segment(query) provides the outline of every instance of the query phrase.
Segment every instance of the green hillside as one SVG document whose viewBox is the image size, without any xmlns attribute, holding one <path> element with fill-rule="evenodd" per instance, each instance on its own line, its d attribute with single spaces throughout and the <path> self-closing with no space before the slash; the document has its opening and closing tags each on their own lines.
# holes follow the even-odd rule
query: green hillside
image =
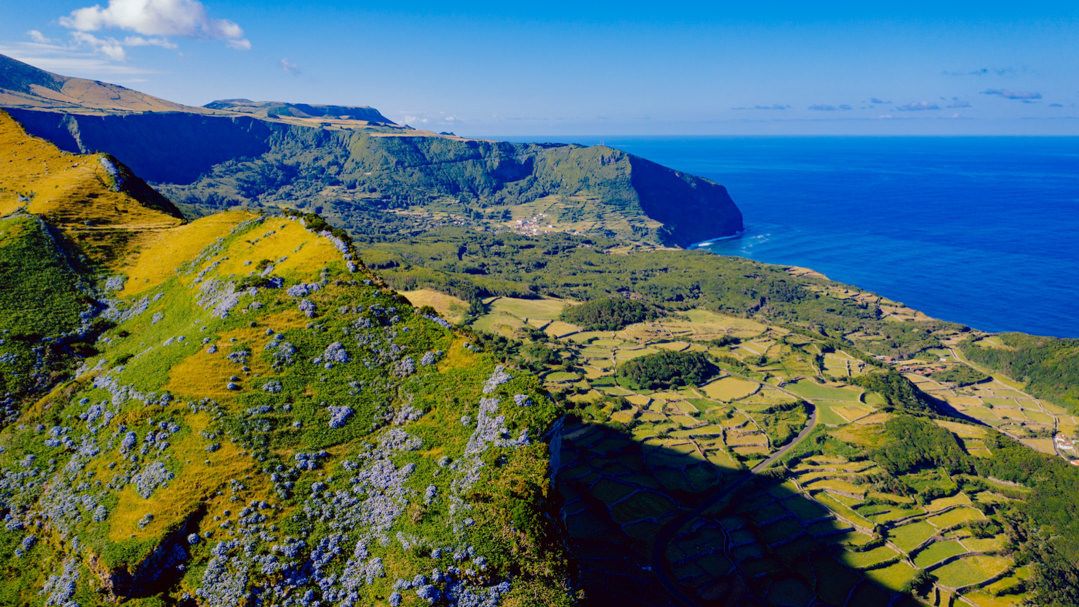
<svg viewBox="0 0 1079 607">
<path fill-rule="evenodd" d="M 18 411 L 17 401 L 50 385 L 52 376 L 65 370 L 62 340 L 74 338 L 84 327 L 86 318 L 93 310 L 93 304 L 86 285 L 59 245 L 57 235 L 41 220 L 33 215 L 20 213 L 0 219 L 0 318 L 0 402 L 4 404 L 1 424 L 11 423 Z"/>
<path fill-rule="evenodd" d="M 288 605 L 337 604 L 407 605 L 458 604 L 570 605 L 575 597 L 560 535 L 551 520 L 546 433 L 560 412 L 534 376 L 501 363 L 435 315 L 418 311 L 364 268 L 349 241 L 316 217 L 285 217 L 233 211 L 178 225 L 142 229 L 113 254 L 74 265 L 63 251 L 78 252 L 77 225 L 53 227 L 40 217 L 20 209 L 0 220 L 0 329 L 5 417 L 0 436 L 0 581 L 0 605 L 188 604 L 229 606 L 265 602 Z M 79 212 L 59 197 L 50 208 Z M 80 331 L 83 348 L 67 337 Z"/>
<path fill-rule="evenodd" d="M 320 213 L 358 236 L 392 238 L 445 225 L 483 226 L 526 233 L 564 232 L 603 235 L 626 241 L 684 245 L 742 231 L 742 215 L 722 186 L 604 146 L 521 144 L 473 140 L 397 126 L 373 108 L 238 100 L 217 101 L 198 109 L 172 104 L 120 87 L 61 77 L 0 55 L 0 102 L 27 131 L 71 152 L 108 152 L 190 212 L 200 215 L 241 205 L 252 208 L 296 207 Z M 51 98 L 26 87 L 36 83 L 60 82 L 67 92 Z"/>
<path fill-rule="evenodd" d="M 1032 394 L 1054 401 L 1079 413 L 1079 340 L 1033 336 L 1016 333 L 1005 333 L 990 339 L 965 343 L 962 348 L 963 354 L 976 363 L 981 364 L 1023 382 Z"/>
</svg>

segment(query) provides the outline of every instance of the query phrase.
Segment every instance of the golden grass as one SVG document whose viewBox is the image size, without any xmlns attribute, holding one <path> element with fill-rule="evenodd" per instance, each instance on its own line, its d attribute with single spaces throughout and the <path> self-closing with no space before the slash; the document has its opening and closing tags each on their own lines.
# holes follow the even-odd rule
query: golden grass
<svg viewBox="0 0 1079 607">
<path fill-rule="evenodd" d="M 170 228 L 180 224 L 180 218 L 146 206 L 125 192 L 113 190 L 113 179 L 102 163 L 103 154 L 75 155 L 63 152 L 47 141 L 27 135 L 19 124 L 6 113 L 0 111 L 0 215 L 9 214 L 21 208 L 46 218 L 82 247 L 91 259 L 108 263 L 118 259 L 134 237 L 143 232 Z"/>
<path fill-rule="evenodd" d="M 274 263 L 274 274 L 295 279 L 310 279 L 316 276 L 326 264 L 343 258 L 329 239 L 320 237 L 307 230 L 300 222 L 290 219 L 275 219 L 266 221 L 256 229 L 230 243 L 224 253 L 226 257 L 216 270 L 221 275 L 246 275 L 251 273 L 257 263 L 265 259 Z"/>
<path fill-rule="evenodd" d="M 239 373 L 239 367 L 226 358 L 232 343 L 230 338 L 236 338 L 235 345 L 246 345 L 255 353 L 261 352 L 272 336 L 265 335 L 265 328 L 251 327 L 244 327 L 222 334 L 217 341 L 219 349 L 215 354 L 209 354 L 206 348 L 202 348 L 171 368 L 166 388 L 178 395 L 193 398 L 213 398 L 225 401 L 237 393 L 226 389 L 230 377 Z M 252 373 L 244 376 L 239 383 L 243 390 L 259 389 L 253 384 L 258 378 L 270 372 L 270 368 L 261 356 L 253 355 L 248 364 Z"/>
<path fill-rule="evenodd" d="M 748 397 L 756 393 L 762 387 L 759 383 L 735 377 L 725 377 L 705 385 L 701 389 L 708 397 L 724 401 L 733 401 Z"/>
<path fill-rule="evenodd" d="M 128 264 L 119 269 L 128 277 L 124 289 L 119 293 L 123 297 L 129 297 L 156 287 L 175 274 L 178 267 L 193 260 L 210 244 L 232 232 L 239 223 L 254 217 L 252 213 L 245 211 L 229 211 L 212 215 L 169 230 L 146 233 L 136 240 L 135 245 L 137 249 Z"/>
<path fill-rule="evenodd" d="M 199 505 L 207 500 L 231 478 L 241 477 L 251 463 L 232 442 L 223 442 L 218 450 L 211 452 L 206 451 L 207 441 L 200 433 L 210 422 L 206 413 L 198 413 L 187 418 L 192 430 L 173 445 L 173 454 L 181 463 L 180 469 L 166 490 L 160 489 L 147 500 L 139 496 L 130 484 L 119 493 L 119 501 L 110 519 L 109 540 L 116 541 L 153 538 L 190 515 Z M 147 526 L 140 528 L 138 522 L 147 514 L 152 514 L 154 518 Z"/>
<path fill-rule="evenodd" d="M 986 432 L 984 428 L 969 424 L 942 420 L 934 420 L 936 424 L 948 430 L 957 436 L 964 439 L 971 438 L 985 438 Z"/>
<path fill-rule="evenodd" d="M 470 305 L 460 298 L 431 289 L 421 289 L 417 290 L 400 292 L 414 306 L 418 307 L 429 306 L 445 319 L 453 323 L 459 323 L 463 321 Z"/>
<path fill-rule="evenodd" d="M 445 372 L 454 369 L 467 368 L 475 364 L 475 354 L 463 346 L 469 341 L 463 338 L 457 338 L 451 345 L 443 358 L 437 363 L 437 367 L 440 372 Z"/>
</svg>

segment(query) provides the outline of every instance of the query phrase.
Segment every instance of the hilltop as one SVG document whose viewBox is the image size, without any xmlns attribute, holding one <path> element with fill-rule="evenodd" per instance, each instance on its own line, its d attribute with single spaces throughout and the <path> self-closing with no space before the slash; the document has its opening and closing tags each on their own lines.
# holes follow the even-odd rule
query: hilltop
<svg viewBox="0 0 1079 607">
<path fill-rule="evenodd" d="M 214 101 L 202 106 L 209 109 L 249 114 L 263 118 L 280 118 L 319 119 L 323 121 L 353 121 L 370 124 L 397 126 L 384 116 L 376 109 L 368 106 L 360 107 L 332 105 L 318 105 L 272 101 L 257 102 L 246 99 L 228 99 Z"/>
<path fill-rule="evenodd" d="M 366 270 L 347 237 L 313 216 L 271 216 L 240 210 L 184 222 L 158 196 L 132 196 L 97 170 L 105 156 L 73 156 L 27 136 L 2 115 L 4 150 L 15 149 L 0 180 L 3 193 L 34 187 L 50 194 L 15 207 L 5 205 L 0 223 L 0 362 L 3 415 L 0 419 L 0 570 L 0 603 L 13 605 L 188 604 L 232 606 L 266 599 L 285 605 L 353 603 L 390 605 L 571 604 L 574 598 L 557 530 L 546 513 L 548 448 L 543 438 L 559 411 L 531 374 L 505 365 L 429 310 L 417 310 Z M 121 245 L 105 246 L 86 236 L 78 218 L 99 219 L 99 207 L 119 208 L 108 228 L 133 232 Z"/>
<path fill-rule="evenodd" d="M 448 224 L 533 234 L 561 232 L 610 236 L 629 242 L 684 245 L 741 231 L 742 215 L 724 187 L 710 181 L 676 171 L 604 146 L 514 144 L 467 139 L 396 126 L 374 109 L 238 100 L 211 103 L 207 108 L 105 108 L 102 104 L 62 102 L 38 94 L 33 104 L 21 102 L 29 83 L 61 78 L 6 58 L 0 60 L 8 68 L 0 72 L 0 102 L 27 131 L 71 152 L 109 152 L 191 213 L 201 214 L 238 206 L 253 208 L 295 207 L 322 213 L 335 223 L 364 238 L 395 238 Z"/>
<path fill-rule="evenodd" d="M 177 111 L 200 111 L 197 109 L 167 101 L 117 85 L 103 82 L 63 76 L 45 71 L 0 54 L 0 107 L 51 109 L 90 114 L 114 112 Z"/>
<path fill-rule="evenodd" d="M 23 210 L 47 220 L 51 225 L 61 229 L 80 246 L 81 251 L 96 261 L 105 262 L 123 255 L 124 246 L 141 232 L 178 226 L 182 218 L 180 211 L 169 201 L 136 176 L 125 166 L 107 154 L 76 156 L 62 153 L 48 142 L 26 136 L 21 127 L 5 113 L 0 112 L 0 164 L 4 172 L 0 187 L 0 215 Z"/>
</svg>

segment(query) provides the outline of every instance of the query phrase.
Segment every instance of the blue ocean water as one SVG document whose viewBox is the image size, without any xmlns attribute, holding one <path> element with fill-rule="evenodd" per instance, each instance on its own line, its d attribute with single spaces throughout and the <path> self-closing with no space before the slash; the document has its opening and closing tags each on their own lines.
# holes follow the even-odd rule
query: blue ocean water
<svg viewBox="0 0 1079 607">
<path fill-rule="evenodd" d="M 965 137 L 809 137 L 606 138 L 603 143 L 724 184 L 744 213 L 747 231 L 741 238 L 717 242 L 708 248 L 716 253 L 742 256 L 766 262 L 810 267 L 834 279 L 868 289 L 941 318 L 992 331 L 1016 331 L 1079 338 L 1079 138 Z M 599 143 L 597 138 L 578 138 L 579 143 Z"/>
</svg>

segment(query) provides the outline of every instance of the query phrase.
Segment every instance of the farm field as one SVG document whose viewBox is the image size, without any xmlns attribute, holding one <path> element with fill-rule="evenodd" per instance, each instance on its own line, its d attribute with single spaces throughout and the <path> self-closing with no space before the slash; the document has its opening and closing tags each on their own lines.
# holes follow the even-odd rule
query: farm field
<svg viewBox="0 0 1079 607">
<path fill-rule="evenodd" d="M 546 388 L 579 407 L 574 419 L 564 430 L 557 484 L 566 501 L 561 513 L 576 548 L 582 555 L 582 576 L 593 580 L 626 579 L 625 569 L 652 569 L 657 540 L 672 578 L 694 595 L 717 603 L 738 602 L 741 596 L 765 596 L 772 605 L 804 605 L 815 599 L 852 605 L 904 604 L 912 598 L 897 598 L 917 576 L 928 575 L 938 590 L 977 605 L 1008 604 L 1007 592 L 992 585 L 1020 574 L 993 508 L 1011 499 L 977 477 L 954 477 L 932 470 L 893 474 L 870 459 L 850 459 L 840 453 L 787 457 L 773 476 L 762 476 L 758 467 L 806 428 L 813 411 L 817 436 L 829 436 L 862 450 L 879 448 L 882 429 L 895 414 L 887 412 L 888 397 L 859 385 L 859 378 L 874 371 L 874 364 L 785 329 L 702 310 L 680 312 L 610 330 L 552 329 L 569 302 L 502 298 L 487 301 L 487 311 L 472 326 L 528 340 L 527 330 L 541 330 L 547 336 L 541 345 L 559 354 L 543 376 Z M 959 387 L 929 378 L 906 361 L 896 364 L 918 388 L 978 420 L 1020 433 L 1029 444 L 1041 423 L 1069 424 L 1063 412 L 1005 384 L 988 383 Z M 619 379 L 621 364 L 663 352 L 704 353 L 718 369 L 715 376 L 700 384 L 644 390 L 630 387 Z M 986 429 L 952 419 L 937 419 L 932 423 L 949 433 L 969 456 L 989 457 Z M 919 359 L 919 364 L 937 364 L 950 353 L 942 348 Z M 708 499 L 719 500 L 698 513 L 694 505 Z M 621 558 L 601 557 L 617 545 Z M 800 555 L 823 554 L 832 556 L 800 560 Z"/>
<path fill-rule="evenodd" d="M 953 368 L 964 363 L 953 350 L 941 350 L 939 358 L 931 362 L 912 360 L 897 362 L 899 370 L 923 391 L 946 402 L 960 412 L 995 428 L 1036 450 L 1069 458 L 1079 458 L 1079 453 L 1059 449 L 1054 443 L 1054 438 L 1063 439 L 1063 445 L 1079 440 L 1079 417 L 1056 404 L 1032 396 L 1023 391 L 1020 383 L 999 375 L 967 386 L 931 378 L 929 372 L 940 367 Z M 975 440 L 972 448 L 979 449 L 979 441 Z M 990 342 L 995 338 L 982 339 L 979 343 Z"/>
</svg>

